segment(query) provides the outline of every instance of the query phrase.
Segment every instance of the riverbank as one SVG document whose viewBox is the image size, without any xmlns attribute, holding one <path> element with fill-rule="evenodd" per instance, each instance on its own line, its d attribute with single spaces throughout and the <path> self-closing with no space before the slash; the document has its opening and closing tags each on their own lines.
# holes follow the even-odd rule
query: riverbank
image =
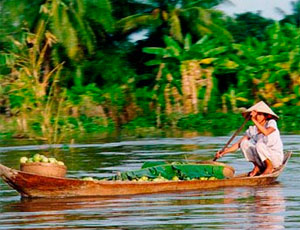
<svg viewBox="0 0 300 230">
<path fill-rule="evenodd" d="M 162 127 L 156 127 L 156 120 L 155 116 L 149 117 L 139 117 L 119 127 L 115 127 L 112 121 L 106 126 L 97 123 L 97 118 L 81 121 L 81 125 L 75 125 L 59 130 L 53 134 L 57 136 L 55 140 L 51 138 L 51 141 L 41 135 L 41 133 L 34 127 L 28 127 L 28 133 L 20 132 L 18 129 L 17 119 L 10 117 L 0 116 L 0 138 L 1 142 L 9 140 L 33 140 L 37 143 L 48 143 L 52 144 L 61 143 L 68 143 L 86 141 L 87 139 L 94 140 L 112 140 L 138 138 L 169 137 L 179 137 L 212 136 L 224 136 L 229 135 L 240 127 L 244 119 L 240 114 L 230 113 L 212 113 L 208 114 L 195 114 L 179 117 L 173 120 L 168 117 L 162 117 Z M 298 106 L 293 108 L 275 111 L 281 117 L 278 121 L 278 126 L 282 134 L 300 134 L 300 121 L 300 110 Z M 250 120 L 244 129 L 248 126 L 253 124 Z"/>
</svg>

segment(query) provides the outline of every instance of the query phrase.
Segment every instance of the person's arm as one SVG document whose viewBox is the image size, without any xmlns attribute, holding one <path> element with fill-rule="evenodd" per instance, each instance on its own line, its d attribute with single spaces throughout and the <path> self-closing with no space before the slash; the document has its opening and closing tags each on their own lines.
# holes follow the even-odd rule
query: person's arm
<svg viewBox="0 0 300 230">
<path fill-rule="evenodd" d="M 248 136 L 244 135 L 246 136 L 244 136 L 238 141 L 228 148 L 227 148 L 223 151 L 218 151 L 215 156 L 217 159 L 222 157 L 226 154 L 232 152 L 234 152 L 240 148 L 240 144 L 243 140 L 248 139 L 249 139 Z"/>
<path fill-rule="evenodd" d="M 267 127 L 267 128 L 260 124 L 256 119 L 257 112 L 256 111 L 252 111 L 251 114 L 251 119 L 254 123 L 258 130 L 259 131 L 264 135 L 267 136 L 276 130 L 274 129 L 276 128 L 271 127 Z"/>
</svg>

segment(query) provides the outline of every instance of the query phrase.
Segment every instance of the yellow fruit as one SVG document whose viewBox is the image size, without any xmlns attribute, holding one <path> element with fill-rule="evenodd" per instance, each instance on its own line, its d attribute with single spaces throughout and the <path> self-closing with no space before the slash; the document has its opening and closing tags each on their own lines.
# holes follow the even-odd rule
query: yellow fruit
<svg viewBox="0 0 300 230">
<path fill-rule="evenodd" d="M 161 178 L 156 178 L 152 180 L 155 182 L 160 182 L 165 181 Z"/>
<path fill-rule="evenodd" d="M 27 162 L 28 163 L 33 163 L 33 161 L 34 163 L 33 158 L 29 158 Z"/>
<path fill-rule="evenodd" d="M 20 163 L 27 163 L 28 159 L 27 157 L 21 157 L 20 159 Z"/>
<path fill-rule="evenodd" d="M 40 162 L 41 159 L 41 155 L 39 154 L 35 154 L 33 157 L 33 162 Z"/>
<path fill-rule="evenodd" d="M 59 165 L 63 165 L 65 164 L 61 161 L 57 161 L 57 164 Z"/>
<path fill-rule="evenodd" d="M 179 178 L 176 176 L 175 176 L 171 179 L 174 181 L 179 181 Z"/>
<path fill-rule="evenodd" d="M 44 163 L 48 163 L 49 161 L 47 157 L 43 156 L 43 158 L 42 156 L 40 161 Z"/>
<path fill-rule="evenodd" d="M 147 176 L 143 176 L 139 179 L 143 181 L 148 181 L 148 177 Z"/>
<path fill-rule="evenodd" d="M 56 163 L 57 162 L 55 158 L 48 158 L 50 164 L 51 163 Z"/>
</svg>

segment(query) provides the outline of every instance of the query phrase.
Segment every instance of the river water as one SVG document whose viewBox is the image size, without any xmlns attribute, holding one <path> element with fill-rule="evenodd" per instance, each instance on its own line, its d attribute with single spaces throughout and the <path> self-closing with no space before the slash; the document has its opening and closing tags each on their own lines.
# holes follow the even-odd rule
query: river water
<svg viewBox="0 0 300 230">
<path fill-rule="evenodd" d="M 286 150 L 292 150 L 293 154 L 285 170 L 280 176 L 277 183 L 268 186 L 224 188 L 212 190 L 143 195 L 111 197 L 52 199 L 21 199 L 19 195 L 2 181 L 0 181 L 0 229 L 141 229 L 300 229 L 300 171 L 299 167 L 300 141 L 300 135 L 283 135 L 282 139 Z M 13 168 L 19 168 L 19 158 L 37 153 L 49 155 L 54 154 L 56 158 L 64 161 L 68 167 L 68 177 L 79 178 L 88 176 L 97 177 L 111 176 L 118 172 L 139 169 L 143 162 L 161 160 L 170 161 L 186 161 L 193 162 L 212 159 L 216 151 L 222 148 L 228 137 L 207 137 L 197 136 L 192 138 L 175 138 L 141 139 L 122 141 L 96 141 L 89 144 L 57 145 L 55 152 L 46 145 L 34 145 L 30 143 L 1 143 L 0 152 L 0 163 Z M 234 166 L 236 173 L 251 171 L 252 165 L 244 160 L 241 153 L 227 155 L 218 161 Z"/>
</svg>

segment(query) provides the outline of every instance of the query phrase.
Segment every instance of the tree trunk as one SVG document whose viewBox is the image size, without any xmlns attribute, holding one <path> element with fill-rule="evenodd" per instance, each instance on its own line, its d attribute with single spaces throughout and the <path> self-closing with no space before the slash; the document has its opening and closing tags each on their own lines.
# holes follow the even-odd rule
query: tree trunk
<svg viewBox="0 0 300 230">
<path fill-rule="evenodd" d="M 181 66 L 182 84 L 183 101 L 184 109 L 184 113 L 187 114 L 194 113 L 198 113 L 198 92 L 197 81 L 200 77 L 201 75 L 201 71 L 199 63 L 199 61 L 195 60 L 190 60 L 182 62 Z"/>
<path fill-rule="evenodd" d="M 184 114 L 188 114 L 192 113 L 192 99 L 190 87 L 190 78 L 188 66 L 188 62 L 186 61 L 181 64 L 182 86 L 183 102 L 183 108 Z"/>
<path fill-rule="evenodd" d="M 158 101 L 158 91 L 160 87 L 159 82 L 160 78 L 161 80 L 163 68 L 165 67 L 165 64 L 163 63 L 161 63 L 159 67 L 159 69 L 156 78 L 156 83 L 154 87 L 154 94 L 152 100 L 153 98 L 156 114 L 156 126 L 159 127 L 161 126 L 161 122 L 160 118 L 161 114 L 161 106 Z"/>
<path fill-rule="evenodd" d="M 203 104 L 203 111 L 206 112 L 208 111 L 208 104 L 210 100 L 211 96 L 211 92 L 213 87 L 213 81 L 212 76 L 213 70 L 210 68 L 205 70 L 206 82 L 206 90 L 204 99 Z"/>
</svg>

